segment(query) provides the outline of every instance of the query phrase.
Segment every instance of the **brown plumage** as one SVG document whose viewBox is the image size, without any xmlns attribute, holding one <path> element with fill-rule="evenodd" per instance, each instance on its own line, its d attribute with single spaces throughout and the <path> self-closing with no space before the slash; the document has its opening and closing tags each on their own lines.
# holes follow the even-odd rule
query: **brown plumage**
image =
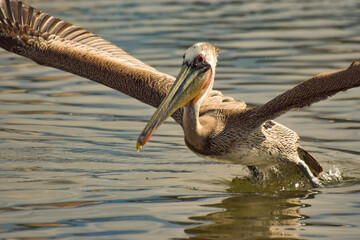
<svg viewBox="0 0 360 240">
<path fill-rule="evenodd" d="M 298 165 L 316 187 L 318 181 L 313 175 L 318 176 L 323 170 L 319 163 L 308 153 L 300 147 L 298 134 L 280 124 L 276 123 L 273 119 L 294 108 L 301 108 L 324 99 L 337 93 L 360 85 L 360 63 L 354 63 L 348 68 L 337 72 L 317 75 L 282 94 L 265 104 L 252 108 L 247 108 L 244 102 L 225 97 L 219 92 L 210 89 L 206 98 L 202 99 L 197 118 L 203 129 L 200 135 L 190 129 L 191 120 L 183 118 L 194 112 L 189 104 L 175 111 L 172 116 L 184 129 L 186 145 L 196 153 L 204 157 L 247 165 L 254 170 L 254 166 L 261 168 L 268 165 L 286 163 Z M 0 0 L 0 47 L 31 59 L 39 64 L 49 66 L 73 73 L 113 88 L 154 107 L 158 107 L 164 99 L 174 82 L 175 78 L 159 71 L 142 62 L 111 43 L 88 31 L 35 9 L 24 3 L 14 0 Z M 215 47 L 209 44 L 205 47 L 214 52 Z M 212 67 L 212 79 L 215 74 L 215 66 Z M 205 46 L 200 44 L 200 48 Z"/>
</svg>

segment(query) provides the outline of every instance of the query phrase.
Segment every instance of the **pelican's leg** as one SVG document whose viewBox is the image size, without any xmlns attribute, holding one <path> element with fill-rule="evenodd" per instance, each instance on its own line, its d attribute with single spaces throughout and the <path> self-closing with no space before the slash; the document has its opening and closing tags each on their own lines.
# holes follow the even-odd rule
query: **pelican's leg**
<svg viewBox="0 0 360 240">
<path fill-rule="evenodd" d="M 247 166 L 250 171 L 250 172 L 252 176 L 257 178 L 259 179 L 263 179 L 264 175 L 263 174 L 259 169 L 258 167 L 254 166 Z"/>
<path fill-rule="evenodd" d="M 313 187 L 316 188 L 321 186 L 320 180 L 312 174 L 312 173 L 310 169 L 303 160 L 299 159 L 297 164 L 301 169 L 309 180 Z"/>
</svg>

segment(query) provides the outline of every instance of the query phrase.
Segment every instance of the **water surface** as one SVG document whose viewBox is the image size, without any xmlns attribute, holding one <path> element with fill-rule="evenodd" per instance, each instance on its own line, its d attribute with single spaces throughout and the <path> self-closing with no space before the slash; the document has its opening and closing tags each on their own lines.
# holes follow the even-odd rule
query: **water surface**
<svg viewBox="0 0 360 240">
<path fill-rule="evenodd" d="M 62 71 L 40 66 L 22 57 L 0 50 L 0 238 L 5 239 L 261 239 L 274 238 L 297 239 L 358 239 L 360 223 L 360 89 L 353 89 L 305 109 L 288 113 L 276 120 L 298 132 L 301 137 L 303 146 L 314 155 L 327 171 L 340 171 L 342 180 L 329 181 L 324 188 L 305 191 L 265 191 L 247 192 L 233 186 L 232 181 L 247 175 L 247 171 L 242 166 L 213 162 L 198 157 L 185 147 L 181 128 L 170 120 L 162 126 L 140 154 L 135 151 L 135 143 L 138 135 L 152 114 L 154 109 L 109 88 Z M 71 1 L 67 0 L 57 1 L 34 0 L 29 2 L 36 7 L 92 31 L 160 70 L 173 75 L 178 74 L 182 53 L 195 42 L 206 41 L 216 44 L 221 48 L 215 88 L 232 97 L 245 100 L 250 106 L 263 103 L 302 81 L 318 73 L 338 70 L 346 67 L 360 56 L 360 3 L 355 0 L 335 1 L 327 0 L 305 1 L 149 1 L 141 0 Z"/>
</svg>

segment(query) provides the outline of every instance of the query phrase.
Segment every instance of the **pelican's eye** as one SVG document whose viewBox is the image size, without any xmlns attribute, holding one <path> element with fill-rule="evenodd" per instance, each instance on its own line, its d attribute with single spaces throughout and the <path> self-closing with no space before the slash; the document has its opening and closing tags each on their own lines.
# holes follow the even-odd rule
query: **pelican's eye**
<svg viewBox="0 0 360 240">
<path fill-rule="evenodd" d="M 196 64 L 200 64 L 204 62 L 205 60 L 205 56 L 201 54 L 197 56 L 196 59 Z"/>
<path fill-rule="evenodd" d="M 185 54 L 184 52 L 183 59 L 185 59 Z"/>
</svg>

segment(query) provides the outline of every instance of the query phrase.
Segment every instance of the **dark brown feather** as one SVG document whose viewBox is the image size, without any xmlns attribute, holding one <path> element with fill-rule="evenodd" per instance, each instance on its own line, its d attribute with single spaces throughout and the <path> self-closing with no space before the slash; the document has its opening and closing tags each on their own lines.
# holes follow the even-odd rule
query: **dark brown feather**
<svg viewBox="0 0 360 240">
<path fill-rule="evenodd" d="M 310 169 L 313 174 L 317 177 L 323 172 L 323 168 L 322 167 L 315 158 L 312 157 L 307 151 L 300 147 L 297 148 L 297 149 L 299 156 L 307 165 Z"/>
</svg>

